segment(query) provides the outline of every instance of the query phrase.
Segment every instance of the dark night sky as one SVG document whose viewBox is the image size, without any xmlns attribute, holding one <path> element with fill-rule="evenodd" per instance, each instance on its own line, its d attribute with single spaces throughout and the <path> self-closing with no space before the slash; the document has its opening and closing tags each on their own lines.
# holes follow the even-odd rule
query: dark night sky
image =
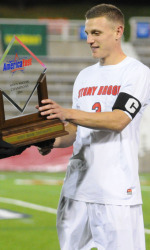
<svg viewBox="0 0 150 250">
<path fill-rule="evenodd" d="M 42 4 L 40 5 L 61 4 L 65 4 L 66 6 L 67 2 L 70 6 L 70 4 L 74 4 L 81 3 L 81 0 L 64 0 L 66 1 L 58 0 L 39 0 L 7 0 L 7 4 L 15 5 L 16 3 L 16 7 L 20 5 L 29 6 L 34 6 L 38 4 L 38 5 Z M 96 0 L 92 0 L 92 5 L 103 3 L 108 3 L 118 5 L 122 4 L 126 4 L 135 5 L 135 9 L 137 4 L 145 4 L 150 5 L 150 0 L 138 0 L 138 3 L 137 1 L 125 0 L 118 1 L 116 0 L 106 0 L 102 1 Z M 82 3 L 91 3 L 91 1 L 89 0 L 82 0 Z M 5 0 L 1 0 L 0 3 L 1 4 L 6 4 L 6 2 Z"/>
</svg>

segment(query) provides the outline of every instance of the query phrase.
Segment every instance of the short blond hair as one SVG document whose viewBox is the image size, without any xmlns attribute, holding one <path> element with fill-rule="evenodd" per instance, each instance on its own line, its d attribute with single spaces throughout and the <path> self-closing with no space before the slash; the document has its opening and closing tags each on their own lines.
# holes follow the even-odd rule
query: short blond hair
<svg viewBox="0 0 150 250">
<path fill-rule="evenodd" d="M 97 18 L 95 17 L 100 17 L 104 16 L 105 17 L 109 20 L 113 22 L 118 22 L 122 24 L 124 27 L 124 16 L 121 10 L 115 6 L 110 4 L 99 4 L 101 5 L 97 5 L 88 10 L 85 15 L 86 19 Z"/>
</svg>

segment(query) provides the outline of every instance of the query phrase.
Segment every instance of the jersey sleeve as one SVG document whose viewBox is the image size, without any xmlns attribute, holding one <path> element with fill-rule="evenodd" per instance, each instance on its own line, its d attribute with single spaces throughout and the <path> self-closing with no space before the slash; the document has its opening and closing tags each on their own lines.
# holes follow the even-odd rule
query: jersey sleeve
<svg viewBox="0 0 150 250">
<path fill-rule="evenodd" d="M 78 109 L 78 95 L 80 83 L 80 72 L 76 79 L 74 83 L 73 89 L 72 100 L 72 109 Z"/>
<path fill-rule="evenodd" d="M 125 80 L 122 85 L 120 89 L 120 92 L 126 93 L 132 96 L 138 100 L 141 104 L 142 107 L 144 105 L 149 102 L 148 101 L 150 98 L 150 69 L 144 65 L 140 64 L 142 65 L 141 68 L 138 64 L 138 67 L 137 67 L 132 70 L 132 68 L 128 73 L 127 71 L 127 76 L 125 76 Z"/>
<path fill-rule="evenodd" d="M 134 118 L 136 114 L 140 111 L 140 109 L 144 107 L 148 104 L 150 103 L 150 69 L 146 66 L 142 64 L 139 64 L 139 65 L 130 70 L 126 72 L 126 75 L 124 75 L 123 82 L 122 86 L 121 86 L 119 95 L 113 107 L 113 110 L 117 108 L 122 110 L 132 119 Z M 123 102 L 126 100 L 125 104 Z M 130 112 L 134 111 L 133 112 L 133 113 Z M 120 109 L 119 107 L 120 104 Z"/>
</svg>

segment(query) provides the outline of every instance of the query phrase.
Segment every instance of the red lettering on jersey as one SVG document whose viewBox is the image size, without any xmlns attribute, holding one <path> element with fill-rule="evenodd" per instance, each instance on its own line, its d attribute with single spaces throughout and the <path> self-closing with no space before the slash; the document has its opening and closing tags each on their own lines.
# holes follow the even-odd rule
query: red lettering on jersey
<svg viewBox="0 0 150 250">
<path fill-rule="evenodd" d="M 94 95 L 97 88 L 97 85 L 96 87 L 92 87 L 93 89 L 92 95 Z"/>
<path fill-rule="evenodd" d="M 108 86 L 105 86 L 103 90 L 102 95 L 106 95 L 107 93 Z"/>
<path fill-rule="evenodd" d="M 89 87 L 87 93 L 87 95 L 91 95 L 92 93 L 93 87 Z"/>
<path fill-rule="evenodd" d="M 99 90 L 97 95 L 101 95 L 103 90 L 104 86 L 100 86 Z"/>
<path fill-rule="evenodd" d="M 112 95 L 110 94 L 114 95 L 117 95 L 119 92 L 121 86 L 117 86 L 116 84 L 115 86 L 109 85 L 111 86 L 105 85 L 107 86 L 100 86 L 99 90 L 97 94 L 98 95 Z"/>
<path fill-rule="evenodd" d="M 118 86 L 118 93 L 116 94 L 120 94 L 119 93 L 121 86 Z"/>
<path fill-rule="evenodd" d="M 82 95 L 84 88 L 83 88 L 79 90 L 79 93 L 78 98 L 82 97 Z"/>
<path fill-rule="evenodd" d="M 78 94 L 78 98 L 83 97 L 81 96 L 94 95 L 97 88 L 97 86 L 95 87 L 88 87 L 80 89 Z"/>
<path fill-rule="evenodd" d="M 118 91 L 118 86 L 114 86 L 112 91 L 112 95 L 117 95 Z"/>
<path fill-rule="evenodd" d="M 113 88 L 111 84 L 108 88 L 107 93 L 107 95 L 111 95 L 112 91 L 112 87 Z"/>
<path fill-rule="evenodd" d="M 116 84 L 115 86 L 109 85 L 111 86 L 105 85 L 107 86 L 100 86 L 98 91 L 97 95 L 114 95 L 114 96 L 118 94 L 119 94 L 120 88 L 122 86 L 117 86 Z M 85 96 L 89 96 L 94 95 L 98 87 L 96 86 L 92 87 L 88 87 L 80 89 L 78 93 L 78 98 Z"/>
<path fill-rule="evenodd" d="M 88 88 L 84 88 L 83 95 L 84 97 L 86 95 Z"/>
</svg>

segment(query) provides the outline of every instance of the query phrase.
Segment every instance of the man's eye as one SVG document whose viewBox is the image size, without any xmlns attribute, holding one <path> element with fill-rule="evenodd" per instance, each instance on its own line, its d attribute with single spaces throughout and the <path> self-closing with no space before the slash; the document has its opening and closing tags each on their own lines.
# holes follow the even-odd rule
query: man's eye
<svg viewBox="0 0 150 250">
<path fill-rule="evenodd" d="M 100 32 L 94 32 L 94 35 L 98 36 L 99 34 L 100 36 Z"/>
</svg>

